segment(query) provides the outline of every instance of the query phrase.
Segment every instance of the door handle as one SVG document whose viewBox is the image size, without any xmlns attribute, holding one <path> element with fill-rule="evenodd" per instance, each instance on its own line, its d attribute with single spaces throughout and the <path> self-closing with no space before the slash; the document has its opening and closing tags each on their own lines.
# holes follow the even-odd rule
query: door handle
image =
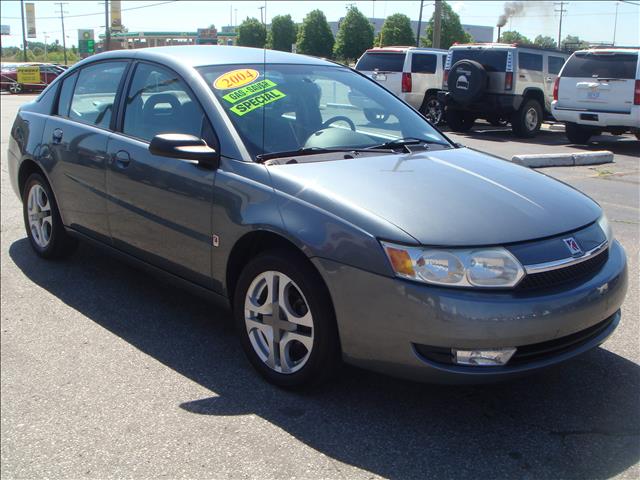
<svg viewBox="0 0 640 480">
<path fill-rule="evenodd" d="M 57 144 L 61 143 L 63 136 L 63 132 L 61 129 L 57 128 L 53 130 L 52 137 L 52 143 Z"/>
<path fill-rule="evenodd" d="M 123 150 L 119 150 L 115 155 L 115 160 L 116 166 L 120 168 L 127 168 L 131 160 L 129 153 Z"/>
</svg>

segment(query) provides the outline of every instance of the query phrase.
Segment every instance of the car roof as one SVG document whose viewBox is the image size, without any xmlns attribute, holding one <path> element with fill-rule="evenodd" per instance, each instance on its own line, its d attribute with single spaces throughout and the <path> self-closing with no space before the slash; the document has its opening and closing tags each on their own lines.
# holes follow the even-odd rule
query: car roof
<svg viewBox="0 0 640 480">
<path fill-rule="evenodd" d="M 596 53 L 594 54 L 603 53 L 625 53 L 640 54 L 640 47 L 618 47 L 620 48 L 612 47 L 606 48 L 590 48 L 576 51 L 575 53 Z"/>
<path fill-rule="evenodd" d="M 405 46 L 387 46 L 383 47 L 376 47 L 368 49 L 365 53 L 373 52 L 371 53 L 402 52 L 412 51 L 419 52 L 427 52 L 446 53 L 448 50 L 423 47 Z"/>
<path fill-rule="evenodd" d="M 111 58 L 132 58 L 156 61 L 168 60 L 174 63 L 179 63 L 186 66 L 195 67 L 216 65 L 269 63 L 317 65 L 335 65 L 335 63 L 320 58 L 267 49 L 217 45 L 190 45 L 184 46 L 153 47 L 133 50 L 119 50 L 107 52 L 89 57 L 92 60 L 97 60 Z"/>
</svg>

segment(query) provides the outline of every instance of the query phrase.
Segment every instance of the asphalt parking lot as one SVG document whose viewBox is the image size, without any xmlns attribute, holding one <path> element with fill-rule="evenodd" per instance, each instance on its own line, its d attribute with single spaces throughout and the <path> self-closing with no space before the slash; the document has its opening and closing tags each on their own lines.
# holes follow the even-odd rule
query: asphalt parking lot
<svg viewBox="0 0 640 480">
<path fill-rule="evenodd" d="M 7 138 L 18 105 L 35 97 L 1 95 L 1 474 L 3 478 L 344 478 L 524 478 L 529 479 L 640 478 L 640 299 L 639 286 L 640 204 L 639 143 L 633 136 L 601 137 L 588 149 L 607 149 L 615 153 L 615 163 L 600 166 L 551 168 L 541 170 L 584 191 L 601 203 L 629 257 L 630 286 L 619 330 L 601 347 L 559 367 L 522 380 L 488 386 L 452 387 L 416 384 L 348 368 L 335 383 L 305 394 L 282 391 L 263 382 L 248 364 L 230 326 L 229 313 L 83 245 L 71 259 L 46 263 L 32 254 L 24 232 L 20 203 L 10 187 L 6 163 Z M 450 136 L 460 143 L 507 158 L 519 153 L 574 151 L 559 128 L 546 129 L 536 140 L 516 140 L 508 130 L 479 125 L 470 134 Z"/>
</svg>

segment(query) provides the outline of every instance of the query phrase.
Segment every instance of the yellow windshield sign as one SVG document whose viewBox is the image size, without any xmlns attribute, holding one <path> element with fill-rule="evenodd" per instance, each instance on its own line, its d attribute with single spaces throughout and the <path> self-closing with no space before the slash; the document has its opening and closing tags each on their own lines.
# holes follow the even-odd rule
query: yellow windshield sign
<svg viewBox="0 0 640 480">
<path fill-rule="evenodd" d="M 250 83 L 257 79 L 259 76 L 259 71 L 252 69 L 237 69 L 223 74 L 216 78 L 213 85 L 215 89 L 224 90 L 241 87 Z"/>
<path fill-rule="evenodd" d="M 279 100 L 287 96 L 275 88 L 267 92 L 252 97 L 237 104 L 229 109 L 238 116 L 242 116 L 254 110 L 261 108 L 265 105 Z"/>
<path fill-rule="evenodd" d="M 17 82 L 23 84 L 41 83 L 40 72 L 40 66 L 19 66 L 17 69 Z"/>
<path fill-rule="evenodd" d="M 221 97 L 230 103 L 235 103 L 252 95 L 263 91 L 278 85 L 270 80 L 266 79 L 261 81 L 257 82 L 246 87 L 241 88 L 227 94 Z"/>
</svg>

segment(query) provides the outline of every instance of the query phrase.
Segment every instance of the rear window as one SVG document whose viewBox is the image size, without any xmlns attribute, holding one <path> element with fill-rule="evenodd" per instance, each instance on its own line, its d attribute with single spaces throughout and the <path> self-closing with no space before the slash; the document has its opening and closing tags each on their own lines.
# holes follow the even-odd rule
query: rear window
<svg viewBox="0 0 640 480">
<path fill-rule="evenodd" d="M 412 56 L 411 68 L 411 72 L 416 73 L 429 73 L 431 74 L 436 72 L 437 60 L 437 56 L 432 54 L 416 54 L 415 52 Z"/>
<path fill-rule="evenodd" d="M 609 54 L 601 54 L 583 53 L 581 54 L 574 54 L 567 62 L 562 73 L 562 77 L 579 78 L 601 78 L 634 79 L 636 73 L 638 54 L 625 54 L 621 53 Z"/>
<path fill-rule="evenodd" d="M 542 71 L 542 55 L 538 54 L 534 54 L 523 52 L 519 52 L 518 56 L 519 64 L 519 68 L 524 69 L 536 71 Z"/>
<path fill-rule="evenodd" d="M 548 73 L 551 74 L 555 74 L 557 75 L 560 71 L 565 62 L 565 59 L 561 57 L 549 56 L 548 59 Z"/>
<path fill-rule="evenodd" d="M 356 69 L 362 71 L 371 71 L 376 70 L 381 71 L 402 72 L 405 58 L 405 53 L 365 53 L 356 66 Z"/>
<path fill-rule="evenodd" d="M 490 72 L 503 72 L 506 70 L 507 52 L 505 51 L 483 49 L 485 50 L 476 49 L 472 50 L 453 50 L 452 55 L 452 67 L 458 60 L 473 60 L 482 64 L 485 69 Z"/>
</svg>

